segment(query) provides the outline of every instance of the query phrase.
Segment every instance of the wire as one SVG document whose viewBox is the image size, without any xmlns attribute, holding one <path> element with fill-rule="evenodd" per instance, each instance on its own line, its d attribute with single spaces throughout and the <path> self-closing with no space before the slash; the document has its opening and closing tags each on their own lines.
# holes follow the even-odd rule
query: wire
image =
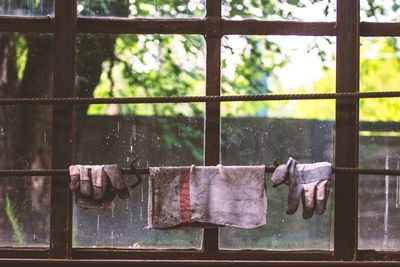
<svg viewBox="0 0 400 267">
<path fill-rule="evenodd" d="M 38 169 L 36 170 L 0 170 L 0 177 L 3 176 L 60 176 L 69 175 L 68 169 Z M 365 169 L 345 167 L 332 167 L 332 173 L 337 174 L 352 174 L 375 175 L 400 175 L 400 169 Z M 135 174 L 134 170 L 130 168 L 123 168 L 122 171 L 123 174 Z M 138 168 L 137 171 L 140 174 L 149 174 L 149 168 Z M 266 167 L 266 173 L 272 173 L 275 169 L 275 167 Z"/>
<path fill-rule="evenodd" d="M 61 105 L 92 104 L 134 104 L 157 103 L 178 103 L 201 102 L 224 102 L 247 101 L 297 100 L 333 99 L 348 99 L 371 98 L 379 98 L 400 97 L 400 91 L 388 91 L 386 92 L 363 92 L 341 93 L 330 93 L 308 94 L 270 94 L 248 95 L 197 96 L 175 96 L 153 97 L 139 97 L 117 98 L 0 98 L 0 105 Z"/>
</svg>

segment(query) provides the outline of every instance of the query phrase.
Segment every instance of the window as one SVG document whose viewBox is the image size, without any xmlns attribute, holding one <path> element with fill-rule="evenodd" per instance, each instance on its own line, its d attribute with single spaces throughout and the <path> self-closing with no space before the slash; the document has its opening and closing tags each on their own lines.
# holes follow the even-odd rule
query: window
<svg viewBox="0 0 400 267">
<path fill-rule="evenodd" d="M 256 264 L 260 261 L 323 261 L 327 262 L 354 261 L 398 260 L 400 256 L 396 223 L 399 201 L 399 142 L 397 72 L 399 68 L 398 23 L 398 6 L 396 2 L 347 0 L 291 1 L 176 0 L 170 1 L 124 0 L 110 1 L 62 0 L 12 1 L 0 3 L 0 150 L 11 152 L 0 154 L 0 262 L 18 263 L 17 259 L 59 259 L 71 263 L 92 259 L 113 260 L 123 259 L 137 262 L 190 264 L 187 260 L 220 264 Z M 335 182 L 326 213 L 304 222 L 299 216 L 285 216 L 285 188 L 268 188 L 269 222 L 264 228 L 248 231 L 228 228 L 182 229 L 171 231 L 142 230 L 146 223 L 146 181 L 133 191 L 127 201 L 118 200 L 112 212 L 77 209 L 68 186 L 67 166 L 74 161 L 92 164 L 115 162 L 125 167 L 132 157 L 143 156 L 140 167 L 163 165 L 269 164 L 276 158 L 285 159 L 290 153 L 303 162 L 328 160 L 334 163 Z M 135 179 L 126 172 L 127 183 L 132 183 Z M 371 108 L 380 109 L 379 116 Z"/>
</svg>

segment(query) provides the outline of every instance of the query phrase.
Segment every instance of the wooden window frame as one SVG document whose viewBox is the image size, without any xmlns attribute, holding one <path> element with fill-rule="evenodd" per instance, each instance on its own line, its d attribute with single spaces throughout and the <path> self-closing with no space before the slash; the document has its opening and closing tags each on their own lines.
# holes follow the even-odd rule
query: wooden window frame
<svg viewBox="0 0 400 267">
<path fill-rule="evenodd" d="M 206 80 L 206 96 L 220 96 L 221 78 L 221 38 L 225 35 L 290 35 L 313 36 L 336 36 L 337 59 L 336 64 L 336 93 L 359 93 L 359 44 L 360 36 L 400 36 L 400 23 L 378 23 L 360 22 L 360 7 L 359 0 L 337 0 L 337 22 L 303 22 L 291 21 L 229 20 L 221 17 L 221 0 L 209 0 L 206 5 L 207 13 L 203 19 L 141 19 L 77 17 L 76 0 L 55 0 L 55 17 L 26 17 L 0 16 L 0 32 L 13 32 L 53 33 L 55 46 L 53 98 L 68 98 L 75 97 L 74 85 L 75 77 L 76 37 L 77 33 L 141 34 L 200 34 L 205 36 L 207 49 Z M 400 257 L 400 253 L 392 252 L 362 251 L 357 249 L 358 229 L 358 174 L 336 173 L 335 192 L 336 196 L 334 206 L 342 208 L 334 210 L 334 251 L 288 251 L 244 250 L 238 251 L 220 250 L 218 246 L 218 228 L 204 229 L 203 250 L 155 250 L 84 248 L 72 248 L 72 197 L 68 187 L 68 175 L 53 175 L 51 185 L 50 243 L 48 248 L 0 248 L 0 263 L 44 265 L 83 263 L 89 265 L 107 264 L 164 265 L 176 264 L 183 265 L 263 265 L 267 263 L 271 265 L 299 265 L 322 264 L 326 265 L 359 264 L 373 265 L 396 264 Z M 335 156 L 336 167 L 349 167 L 354 168 L 358 167 L 359 135 L 358 98 L 337 98 L 336 103 Z M 53 122 L 52 169 L 66 168 L 72 160 L 74 123 L 73 104 L 53 105 Z M 206 101 L 205 134 L 205 165 L 217 165 L 220 160 L 220 101 Z"/>
</svg>

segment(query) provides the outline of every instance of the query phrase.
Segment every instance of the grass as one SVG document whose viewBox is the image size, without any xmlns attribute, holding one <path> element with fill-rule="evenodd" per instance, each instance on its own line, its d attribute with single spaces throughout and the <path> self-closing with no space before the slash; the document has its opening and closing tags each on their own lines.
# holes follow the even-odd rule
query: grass
<svg viewBox="0 0 400 267">
<path fill-rule="evenodd" d="M 5 212 L 8 219 L 11 225 L 15 240 L 18 246 L 21 246 L 25 244 L 24 236 L 22 230 L 21 226 L 15 213 L 10 199 L 8 193 L 6 195 L 6 201 Z"/>
</svg>

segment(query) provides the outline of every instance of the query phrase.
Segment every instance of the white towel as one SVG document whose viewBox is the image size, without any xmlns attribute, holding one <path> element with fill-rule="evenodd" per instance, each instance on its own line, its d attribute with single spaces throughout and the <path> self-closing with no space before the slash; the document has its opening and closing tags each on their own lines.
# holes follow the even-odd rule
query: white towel
<svg viewBox="0 0 400 267">
<path fill-rule="evenodd" d="M 267 206 L 265 186 L 265 166 L 225 166 L 219 165 L 198 167 L 193 165 L 189 167 L 151 167 L 149 181 L 148 216 L 148 228 L 164 229 L 183 225 L 190 226 L 227 226 L 250 229 L 259 227 L 266 224 Z"/>
</svg>

